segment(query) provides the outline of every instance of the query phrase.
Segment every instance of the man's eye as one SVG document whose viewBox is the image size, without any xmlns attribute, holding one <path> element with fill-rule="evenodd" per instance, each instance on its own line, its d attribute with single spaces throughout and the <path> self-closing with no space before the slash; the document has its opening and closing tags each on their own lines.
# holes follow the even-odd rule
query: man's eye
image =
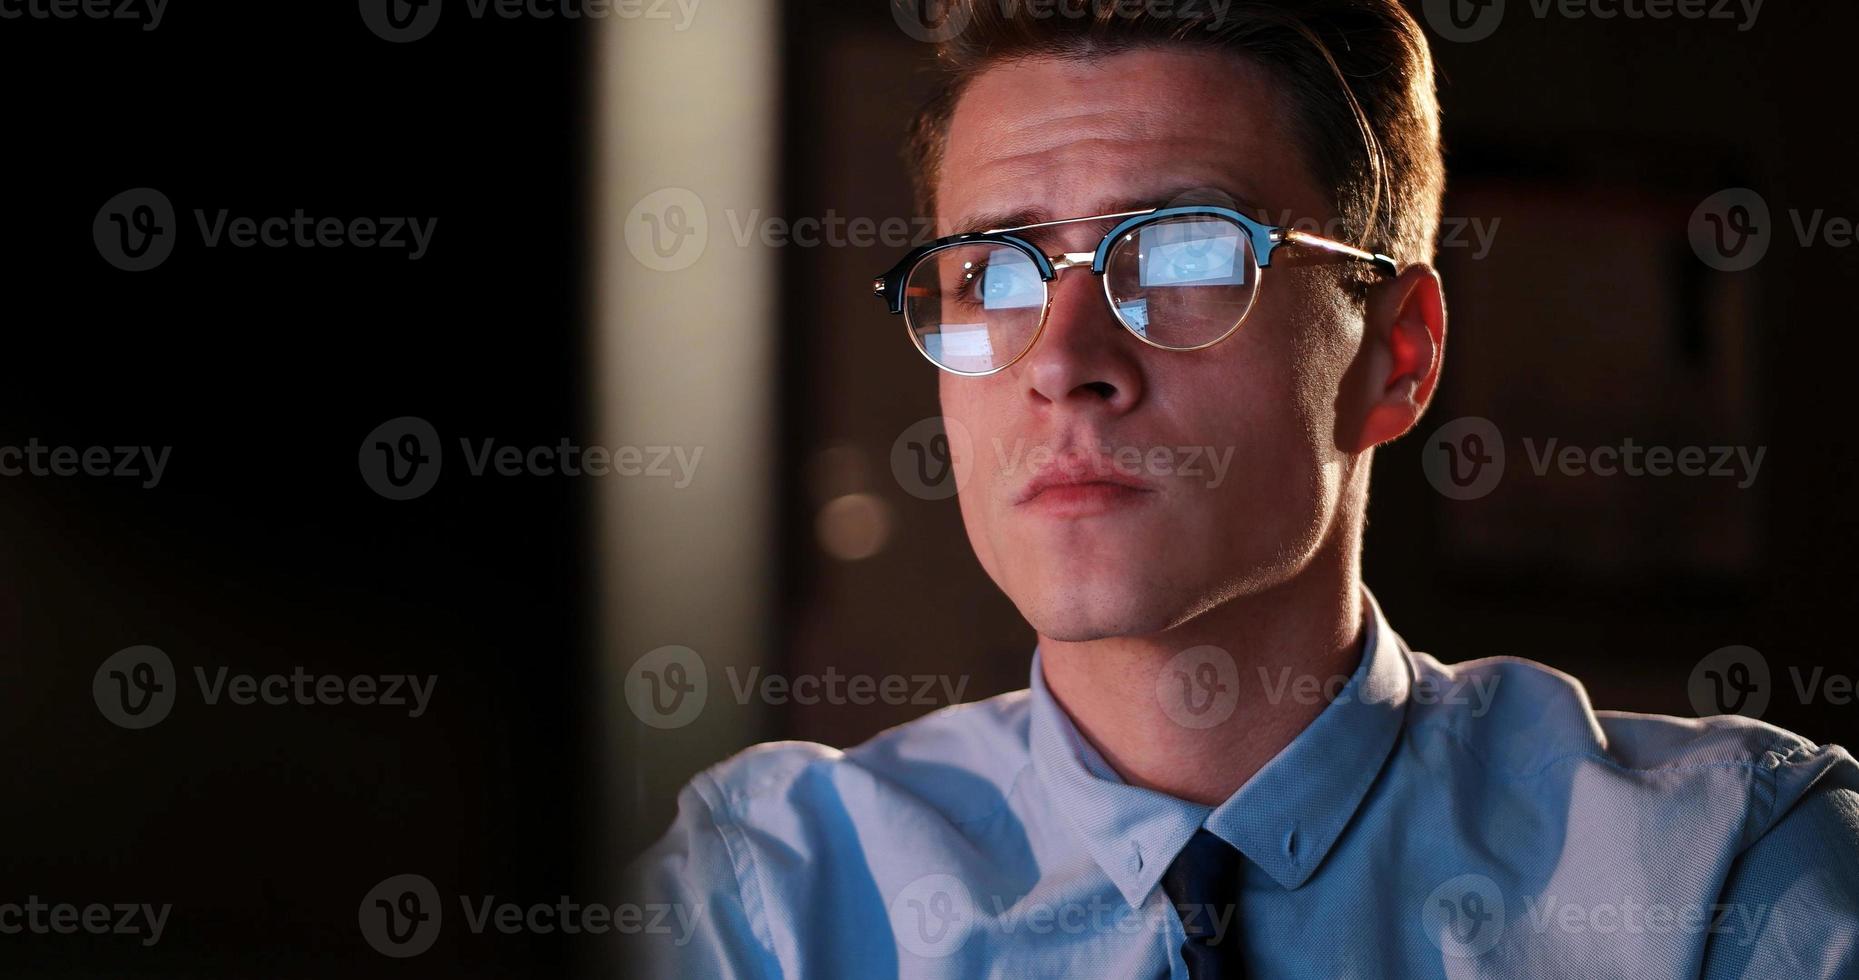
<svg viewBox="0 0 1859 980">
<path fill-rule="evenodd" d="M 989 263 L 979 275 L 980 291 L 984 306 L 989 309 L 1021 308 L 1042 303 L 1041 283 L 1031 264 L 1024 261 L 1012 261 L 1003 263 Z"/>
<path fill-rule="evenodd" d="M 967 264 L 950 287 L 950 297 L 953 301 L 968 305 L 975 305 L 981 302 L 985 279 L 985 266 L 978 264 Z"/>
<path fill-rule="evenodd" d="M 1015 295 L 1023 289 L 1020 271 L 1010 266 L 990 266 L 983 271 L 981 279 L 983 283 L 983 295 L 989 302 L 996 302 Z"/>
</svg>

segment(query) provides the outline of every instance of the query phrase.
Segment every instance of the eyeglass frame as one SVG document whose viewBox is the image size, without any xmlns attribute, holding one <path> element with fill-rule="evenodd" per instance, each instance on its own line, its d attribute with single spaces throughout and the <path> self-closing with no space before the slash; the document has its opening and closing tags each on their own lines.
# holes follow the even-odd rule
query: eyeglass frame
<svg viewBox="0 0 1859 980">
<path fill-rule="evenodd" d="M 1250 314 L 1264 278 L 1258 275 L 1247 308 L 1226 332 L 1205 344 L 1184 348 L 1156 344 L 1125 320 L 1112 295 L 1105 271 L 1110 252 L 1121 237 L 1151 222 L 1183 216 L 1215 216 L 1235 222 L 1249 237 L 1253 262 L 1260 272 L 1270 267 L 1274 252 L 1285 244 L 1302 244 L 1370 264 L 1376 271 L 1391 278 L 1400 272 L 1393 258 L 1301 230 L 1266 225 L 1234 209 L 1212 205 L 1183 205 L 1071 218 L 948 236 L 914 248 L 889 270 L 872 280 L 874 293 L 884 300 L 892 315 L 903 315 L 907 279 L 923 259 L 937 252 L 962 245 L 997 244 L 1015 249 L 1033 262 L 1040 275 L 1045 294 L 1040 320 L 1025 348 L 1002 365 L 982 372 L 958 371 L 931 358 L 905 317 L 913 347 L 939 369 L 964 377 L 985 377 L 1011 367 L 1036 345 L 1049 318 L 1052 304 L 1049 286 L 1063 270 L 1087 266 L 1098 277 L 1114 317 L 1125 330 L 1152 348 L 1187 353 L 1208 348 L 1230 337 Z M 1049 254 L 1018 234 L 1036 229 L 1121 218 L 1103 237 L 1094 251 Z"/>
</svg>

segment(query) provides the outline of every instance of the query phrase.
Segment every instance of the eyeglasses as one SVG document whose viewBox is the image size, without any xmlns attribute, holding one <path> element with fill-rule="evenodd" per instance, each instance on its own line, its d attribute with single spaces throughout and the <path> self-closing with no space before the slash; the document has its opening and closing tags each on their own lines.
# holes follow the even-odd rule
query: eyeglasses
<svg viewBox="0 0 1859 980">
<path fill-rule="evenodd" d="M 951 236 L 914 249 L 872 284 L 893 315 L 902 313 L 914 346 L 937 367 L 962 376 L 985 376 L 1004 370 L 1031 349 L 1044 329 L 1051 307 L 1050 285 L 1062 271 L 1085 266 L 1101 278 L 1107 300 L 1118 322 L 1143 343 L 1165 350 L 1196 351 L 1217 344 L 1235 332 L 1253 307 L 1262 273 L 1280 246 L 1297 243 L 1370 264 L 1387 277 L 1399 272 L 1392 258 L 1299 230 L 1264 225 L 1228 207 L 1194 205 L 1089 216 Z M 1092 252 L 1045 253 L 1020 233 L 1064 225 L 1120 219 Z"/>
</svg>

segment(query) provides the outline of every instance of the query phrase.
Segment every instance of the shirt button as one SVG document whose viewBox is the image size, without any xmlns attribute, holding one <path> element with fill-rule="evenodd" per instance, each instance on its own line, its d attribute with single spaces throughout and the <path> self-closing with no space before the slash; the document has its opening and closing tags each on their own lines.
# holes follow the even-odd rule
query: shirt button
<svg viewBox="0 0 1859 980">
<path fill-rule="evenodd" d="M 1128 870 L 1133 873 L 1141 870 L 1143 863 L 1138 844 L 1132 844 L 1126 863 Z"/>
</svg>

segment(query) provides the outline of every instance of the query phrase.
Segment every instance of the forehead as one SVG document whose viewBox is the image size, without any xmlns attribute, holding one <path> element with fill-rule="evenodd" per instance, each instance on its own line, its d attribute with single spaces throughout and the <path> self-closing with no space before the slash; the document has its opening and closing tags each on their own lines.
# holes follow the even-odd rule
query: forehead
<svg viewBox="0 0 1859 980">
<path fill-rule="evenodd" d="M 1285 99 L 1266 70 L 1233 53 L 1178 47 L 1149 47 L 1084 58 L 1045 56 L 1014 60 L 988 68 L 970 82 L 952 114 L 936 194 L 939 225 L 945 233 L 1164 205 L 1186 192 L 1216 187 L 1244 206 L 1318 214 L 1322 198 L 1301 166 L 1301 155 L 1285 123 Z"/>
</svg>

